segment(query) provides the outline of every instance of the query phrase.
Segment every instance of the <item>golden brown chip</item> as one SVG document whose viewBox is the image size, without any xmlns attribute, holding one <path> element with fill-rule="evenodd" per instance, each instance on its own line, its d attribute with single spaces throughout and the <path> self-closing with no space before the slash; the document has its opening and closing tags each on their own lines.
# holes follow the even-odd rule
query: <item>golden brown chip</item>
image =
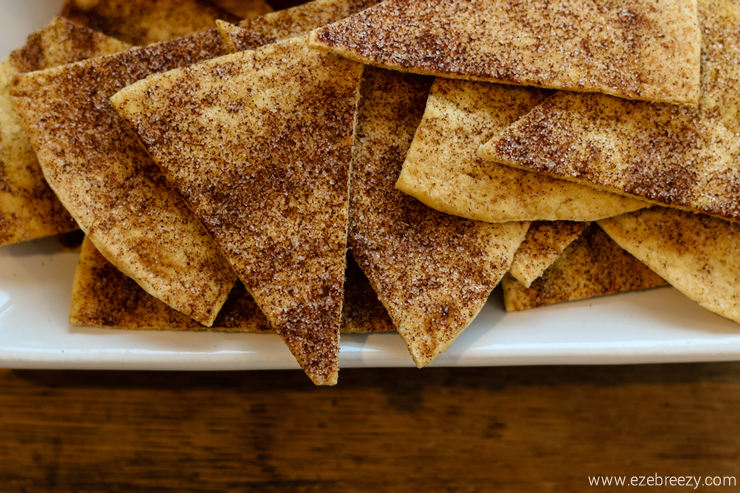
<svg viewBox="0 0 740 493">
<path fill-rule="evenodd" d="M 57 17 L 45 28 L 32 34 L 24 47 L 11 53 L 0 65 L 0 246 L 38 238 L 77 229 L 77 225 L 46 183 L 34 152 L 15 111 L 12 107 L 9 84 L 15 75 L 117 52 L 129 48 L 126 44 Z"/>
<path fill-rule="evenodd" d="M 209 0 L 209 2 L 241 18 L 246 19 L 255 18 L 264 15 L 273 11 L 272 7 L 266 2 L 263 0 Z"/>
<path fill-rule="evenodd" d="M 534 280 L 538 279 L 557 259 L 568 246 L 580 236 L 590 223 L 563 221 L 556 221 L 552 222 L 535 222 L 531 224 L 524 241 L 517 250 L 510 268 L 509 273 L 528 289 Z"/>
<path fill-rule="evenodd" d="M 349 243 L 353 254 L 386 308 L 418 367 L 425 366 L 446 350 L 455 339 L 474 319 L 492 291 L 509 267 L 515 251 L 524 238 L 529 223 L 515 222 L 497 225 L 463 219 L 438 212 L 395 189 L 394 185 L 410 143 L 424 111 L 426 97 L 432 81 L 426 77 L 365 67 L 353 154 L 353 169 Z"/>
<path fill-rule="evenodd" d="M 216 20 L 220 19 L 230 22 L 238 22 L 238 17 L 203 0 L 66 0 L 61 15 L 79 24 L 134 45 L 146 45 L 212 29 Z"/>
<path fill-rule="evenodd" d="M 119 271 L 99 253 L 90 240 L 86 238 L 83 243 L 80 261 L 77 268 L 72 293 L 72 307 L 70 313 L 70 324 L 125 329 L 138 329 L 243 332 L 274 333 L 262 312 L 240 282 L 235 286 L 211 328 L 203 326 L 192 319 L 174 310 L 144 291 L 132 280 Z M 355 333 L 386 332 L 395 330 L 385 310 L 356 263 L 352 261 L 348 263 L 343 312 L 342 331 Z"/>
<path fill-rule="evenodd" d="M 704 215 L 664 208 L 657 207 L 605 220 L 599 222 L 603 229 L 618 244 L 647 265 L 685 295 L 707 309 L 724 317 L 740 323 L 740 298 L 737 293 L 740 282 L 740 225 Z"/>
<path fill-rule="evenodd" d="M 223 53 L 223 45 L 217 30 L 189 37 L 16 77 L 11 88 L 14 104 L 37 155 L 47 181 L 67 209 L 103 255 L 148 292 L 168 305 L 206 325 L 211 325 L 236 280 L 233 271 L 203 226 L 174 189 L 170 186 L 123 119 L 115 111 L 107 99 L 122 88 L 150 74 L 193 63 Z"/>
<path fill-rule="evenodd" d="M 607 2 L 591 0 L 554 0 L 546 3 L 503 0 L 450 1 L 446 0 L 386 0 L 379 5 L 313 32 L 311 40 L 313 46 L 365 63 L 392 69 L 445 77 L 589 92 L 601 92 L 625 98 L 652 101 L 697 104 L 699 96 L 700 56 L 700 32 L 697 23 L 696 0 L 670 0 L 657 3 L 653 0 Z"/>
<path fill-rule="evenodd" d="M 276 330 L 312 380 L 318 384 L 335 384 L 338 376 L 338 348 L 345 265 L 350 164 L 354 116 L 362 66 L 336 56 L 323 54 L 308 48 L 306 36 L 272 44 L 255 51 L 244 51 L 151 78 L 130 86 L 111 99 L 118 110 L 133 125 L 152 156 L 202 220 Z"/>
<path fill-rule="evenodd" d="M 476 156 L 477 148 L 502 131 L 541 102 L 549 92 L 542 90 L 478 82 L 438 79 L 434 83 L 423 118 L 412 143 L 396 186 L 401 190 L 439 211 L 471 219 L 490 222 L 545 220 L 563 220 L 586 221 L 610 217 L 641 208 L 647 204 L 612 194 L 596 191 L 589 187 L 572 184 L 535 174 L 514 170 L 509 167 L 488 162 Z"/>
<path fill-rule="evenodd" d="M 650 288 L 668 285 L 664 280 L 613 241 L 597 225 L 592 225 L 576 240 L 569 246 L 548 270 L 528 288 L 508 274 L 502 281 L 506 311 L 518 311 L 561 302 L 579 300 L 626 291 Z"/>
<path fill-rule="evenodd" d="M 695 109 L 663 104 L 632 102 L 601 95 L 556 94 L 479 150 L 482 157 L 530 171 L 539 171 L 555 177 L 677 208 L 701 212 L 726 219 L 740 220 L 740 71 L 738 56 L 740 50 L 740 8 L 736 0 L 701 1 L 699 11 L 705 35 L 702 46 L 702 96 L 699 108 Z"/>
</svg>

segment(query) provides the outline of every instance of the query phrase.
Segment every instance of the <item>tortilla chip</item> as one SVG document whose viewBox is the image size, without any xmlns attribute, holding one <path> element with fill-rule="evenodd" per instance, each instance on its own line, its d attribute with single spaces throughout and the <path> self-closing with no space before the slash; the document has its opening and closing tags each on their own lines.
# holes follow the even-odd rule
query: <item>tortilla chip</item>
<svg viewBox="0 0 740 493">
<path fill-rule="evenodd" d="M 435 79 L 421 124 L 416 133 L 396 186 L 401 190 L 439 211 L 471 219 L 490 222 L 545 220 L 563 220 L 586 221 L 610 217 L 641 208 L 648 204 L 585 187 L 487 162 L 475 155 L 478 147 L 502 131 L 541 102 L 549 93 L 541 90 L 477 82 Z"/>
<path fill-rule="evenodd" d="M 534 280 L 538 279 L 552 265 L 568 246 L 580 236 L 590 223 L 563 221 L 555 221 L 553 222 L 536 222 L 531 224 L 524 241 L 516 252 L 509 273 L 528 289 Z"/>
<path fill-rule="evenodd" d="M 312 46 L 364 63 L 397 70 L 445 77 L 577 91 L 601 92 L 629 99 L 690 104 L 698 103 L 700 68 L 700 35 L 696 12 L 696 0 L 667 0 L 657 4 L 651 0 L 637 0 L 630 2 L 602 2 L 591 0 L 554 0 L 545 4 L 504 0 L 472 0 L 467 2 L 404 0 L 387 0 L 378 5 L 337 23 L 314 31 L 311 38 Z"/>
<path fill-rule="evenodd" d="M 238 22 L 238 17 L 203 0 L 66 0 L 61 15 L 79 24 L 134 45 L 142 46 L 212 29 L 216 20 L 220 19 L 230 22 Z"/>
<path fill-rule="evenodd" d="M 141 81 L 111 98 L 115 107 L 132 124 L 152 156 L 212 234 L 241 279 L 311 379 L 318 384 L 335 385 L 338 375 L 338 348 L 345 265 L 350 164 L 354 114 L 362 65 L 309 49 L 306 36 L 274 43 L 255 51 L 245 51 Z"/>
<path fill-rule="evenodd" d="M 272 12 L 274 10 L 263 0 L 209 0 L 209 2 L 243 19 L 249 19 L 258 17 Z"/>
<path fill-rule="evenodd" d="M 503 281 L 505 307 L 507 311 L 518 311 L 562 302 L 579 300 L 626 291 L 650 288 L 668 285 L 664 280 L 615 243 L 597 225 L 592 225 L 576 240 L 569 246 L 548 270 L 528 288 L 508 274 Z"/>
<path fill-rule="evenodd" d="M 604 230 L 618 244 L 652 269 L 685 295 L 707 309 L 740 324 L 740 298 L 737 293 L 740 282 L 740 225 L 700 214 L 657 207 L 598 222 Z"/>
<path fill-rule="evenodd" d="M 395 189 L 394 183 L 424 110 L 426 98 L 432 81 L 425 77 L 366 67 L 361 93 L 354 150 L 349 242 L 354 256 L 377 292 L 418 367 L 424 367 L 448 348 L 459 334 L 471 323 L 485 303 L 489 295 L 509 267 L 515 251 L 524 238 L 529 223 L 492 224 L 472 221 L 440 213 Z"/>
<path fill-rule="evenodd" d="M 46 183 L 32 147 L 12 106 L 9 85 L 14 76 L 18 74 L 52 67 L 128 49 L 128 45 L 57 17 L 45 28 L 32 34 L 24 47 L 11 53 L 0 65 L 0 246 L 44 237 L 77 229 L 77 225 Z"/>
<path fill-rule="evenodd" d="M 223 53 L 223 47 L 218 31 L 213 31 L 185 38 L 16 77 L 11 86 L 13 103 L 34 148 L 47 181 L 67 209 L 103 255 L 149 293 L 175 309 L 206 325 L 211 326 L 236 280 L 233 271 L 203 226 L 174 189 L 170 186 L 123 119 L 115 112 L 108 98 L 122 88 L 150 74 L 193 63 Z"/>
<path fill-rule="evenodd" d="M 83 243 L 80 261 L 77 268 L 72 293 L 72 307 L 70 313 L 70 323 L 76 325 L 139 330 L 170 330 L 274 333 L 262 312 L 241 283 L 237 283 L 211 328 L 203 326 L 192 319 L 174 310 L 148 294 L 133 281 L 118 270 L 99 253 L 90 240 L 86 238 Z M 342 331 L 355 333 L 386 332 L 396 330 L 359 267 L 353 261 L 348 265 Z"/>
<path fill-rule="evenodd" d="M 563 93 L 553 96 L 480 150 L 481 157 L 531 171 L 536 171 L 597 188 L 643 199 L 656 204 L 694 211 L 736 221 L 740 219 L 740 67 L 737 60 L 740 49 L 740 9 L 736 1 L 729 0 L 713 2 L 701 0 L 700 17 L 704 28 L 702 94 L 699 109 L 685 108 L 672 105 L 631 102 L 606 96 Z"/>
<path fill-rule="evenodd" d="M 218 27 L 230 52 L 234 52 L 257 48 L 280 40 L 305 34 L 316 28 L 338 21 L 376 4 L 378 0 L 316 0 L 308 3 L 262 16 L 256 19 L 246 19 L 237 26 L 221 21 L 217 21 Z"/>
</svg>

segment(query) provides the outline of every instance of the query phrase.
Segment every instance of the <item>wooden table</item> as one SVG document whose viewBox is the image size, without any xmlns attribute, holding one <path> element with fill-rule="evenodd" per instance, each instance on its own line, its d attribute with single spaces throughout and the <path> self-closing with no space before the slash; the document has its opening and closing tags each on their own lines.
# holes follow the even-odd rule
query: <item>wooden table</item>
<svg viewBox="0 0 740 493">
<path fill-rule="evenodd" d="M 314 388 L 301 372 L 166 373 L 122 372 L 0 371 L 0 492 L 158 491 L 360 492 L 590 491 L 588 475 L 702 475 L 740 477 L 740 363 L 641 366 L 343 370 L 338 388 Z M 713 491 L 739 491 L 737 486 Z"/>
</svg>

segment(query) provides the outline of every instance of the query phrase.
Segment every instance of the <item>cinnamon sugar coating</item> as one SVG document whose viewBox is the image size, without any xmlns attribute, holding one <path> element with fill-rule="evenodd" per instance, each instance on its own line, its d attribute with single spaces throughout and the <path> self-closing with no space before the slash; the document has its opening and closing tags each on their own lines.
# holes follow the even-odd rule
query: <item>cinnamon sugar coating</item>
<svg viewBox="0 0 740 493">
<path fill-rule="evenodd" d="M 534 280 L 538 279 L 558 258 L 568 246 L 580 236 L 590 223 L 565 221 L 555 221 L 549 222 L 539 221 L 531 224 L 524 241 L 517 250 L 510 268 L 509 273 L 524 286 L 529 288 Z"/>
<path fill-rule="evenodd" d="M 630 99 L 689 104 L 697 104 L 699 95 L 699 56 L 700 32 L 697 23 L 696 0 L 557 0 L 544 3 L 524 0 L 386 0 L 380 4 L 342 21 L 314 31 L 311 40 L 313 46 L 365 63 L 392 69 L 438 76 L 586 92 L 600 92 Z"/>
<path fill-rule="evenodd" d="M 446 350 L 455 339 L 473 320 L 510 265 L 514 252 L 524 238 L 529 223 L 491 224 L 467 220 L 438 212 L 396 189 L 394 185 L 414 134 L 423 114 L 427 95 L 432 81 L 425 77 L 365 67 L 354 147 L 349 242 L 354 256 L 389 313 L 418 367 L 425 366 Z"/>
<path fill-rule="evenodd" d="M 111 100 L 121 114 L 131 123 L 152 156 L 211 233 L 262 310 L 311 379 L 318 384 L 335 384 L 338 376 L 339 327 L 342 307 L 347 229 L 349 175 L 354 117 L 362 66 L 336 56 L 323 54 L 307 48 L 307 37 L 289 39 L 252 51 L 240 52 L 147 79 L 120 92 Z"/>
<path fill-rule="evenodd" d="M 108 99 L 120 89 L 151 74 L 200 61 L 224 53 L 218 32 L 214 31 L 81 62 L 15 77 L 11 87 L 13 102 L 37 155 L 47 181 L 66 208 L 104 256 L 149 293 L 175 309 L 206 325 L 212 324 L 236 279 L 231 268 L 205 229 L 180 196 L 167 182 L 127 124 L 114 110 Z"/>
<path fill-rule="evenodd" d="M 128 48 L 126 44 L 70 22 L 65 19 L 57 17 L 45 28 L 30 35 L 25 46 L 13 52 L 0 66 L 0 245 L 30 240 L 77 229 L 77 225 L 47 184 L 32 147 L 12 106 L 9 85 L 15 75 L 118 52 Z"/>
<path fill-rule="evenodd" d="M 599 189 L 639 198 L 656 204 L 699 212 L 735 221 L 740 220 L 740 63 L 740 3 L 736 0 L 701 0 L 699 12 L 704 34 L 702 46 L 702 96 L 699 108 L 626 101 L 607 96 L 558 93 L 480 149 L 481 157 L 530 171 L 537 171 Z"/>
<path fill-rule="evenodd" d="M 502 281 L 506 311 L 516 311 L 539 307 L 562 302 L 579 300 L 627 291 L 651 288 L 668 285 L 662 278 L 614 242 L 594 223 L 577 239 L 573 242 L 541 277 L 533 282 L 529 289 L 508 274 Z"/>
</svg>

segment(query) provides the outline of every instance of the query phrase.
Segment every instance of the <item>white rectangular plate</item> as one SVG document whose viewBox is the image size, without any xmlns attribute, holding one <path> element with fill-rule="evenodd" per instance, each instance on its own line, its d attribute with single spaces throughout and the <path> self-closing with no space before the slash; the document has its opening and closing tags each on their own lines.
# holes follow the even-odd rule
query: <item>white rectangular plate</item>
<svg viewBox="0 0 740 493">
<path fill-rule="evenodd" d="M 67 322 L 73 276 L 79 254 L 60 251 L 55 238 L 0 248 L 0 367 L 16 368 L 191 370 L 284 369 L 299 368 L 277 335 L 121 331 L 70 326 Z M 505 313 L 497 290 L 475 321 L 432 366 L 483 366 L 504 365 L 645 363 L 738 360 L 740 356 L 740 326 L 704 310 L 671 287 L 636 293 L 629 293 L 510 314 Z M 36 0 L 32 2 L 0 0 L 0 56 L 4 57 L 14 48 L 22 46 L 30 32 L 45 25 L 61 8 L 62 0 Z M 398 334 L 343 335 L 340 362 L 341 367 L 414 366 Z"/>
</svg>

